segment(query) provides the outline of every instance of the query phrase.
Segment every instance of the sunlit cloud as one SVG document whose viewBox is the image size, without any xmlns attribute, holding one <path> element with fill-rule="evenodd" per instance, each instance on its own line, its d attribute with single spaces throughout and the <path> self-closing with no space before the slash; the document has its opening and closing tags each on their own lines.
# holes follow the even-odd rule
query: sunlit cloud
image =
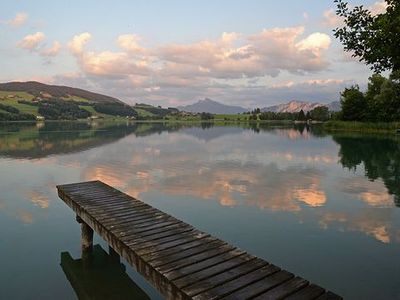
<svg viewBox="0 0 400 300">
<path fill-rule="evenodd" d="M 60 51 L 62 47 L 60 42 L 56 41 L 54 41 L 51 47 L 44 49 L 39 53 L 43 56 L 49 57 L 53 57 L 59 54 Z"/>
<path fill-rule="evenodd" d="M 344 25 L 344 19 L 336 14 L 335 10 L 333 9 L 328 9 L 330 10 L 325 10 L 323 13 L 323 19 L 322 23 L 325 27 L 332 28 L 340 27 Z M 373 16 L 387 12 L 386 11 L 388 6 L 386 1 L 384 0 L 380 0 L 366 7 L 371 13 Z M 349 7 L 352 8 L 351 4 Z"/>
<path fill-rule="evenodd" d="M 6 21 L 5 23 L 11 26 L 15 27 L 19 27 L 25 24 L 28 19 L 28 14 L 24 12 L 18 12 L 13 19 Z"/>
<path fill-rule="evenodd" d="M 88 43 L 93 37 L 87 32 L 75 35 L 68 43 L 69 50 L 78 62 L 80 78 L 58 76 L 57 81 L 63 84 L 78 82 L 80 87 L 85 87 L 85 83 L 96 84 L 109 93 L 121 98 L 139 98 L 169 106 L 193 101 L 194 95 L 201 93 L 211 97 L 235 95 L 230 101 L 240 101 L 255 98 L 250 94 L 257 90 L 245 84 L 238 85 L 237 81 L 274 77 L 285 71 L 295 75 L 316 73 L 327 69 L 330 63 L 327 54 L 332 40 L 328 35 L 318 32 L 305 34 L 305 27 L 291 27 L 266 29 L 254 34 L 244 34 L 236 32 L 223 32 L 218 39 L 207 39 L 186 43 L 167 43 L 150 47 L 144 45 L 142 37 L 135 34 L 125 34 L 117 36 L 116 45 L 121 49 L 116 51 L 105 50 L 99 51 L 90 50 Z M 260 86 L 260 91 L 256 98 L 270 99 L 262 94 L 268 94 L 269 86 Z M 249 95 L 240 95 L 241 90 Z M 331 81 L 325 85 L 332 85 Z"/>
<path fill-rule="evenodd" d="M 36 33 L 25 36 L 25 37 L 17 43 L 18 47 L 31 51 L 39 50 L 38 49 L 46 38 L 44 33 L 42 32 L 36 32 Z"/>
</svg>

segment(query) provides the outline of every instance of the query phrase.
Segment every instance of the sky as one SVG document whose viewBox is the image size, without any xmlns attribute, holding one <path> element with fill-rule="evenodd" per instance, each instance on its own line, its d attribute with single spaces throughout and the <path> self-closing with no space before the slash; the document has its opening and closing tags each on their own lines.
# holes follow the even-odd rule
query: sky
<svg viewBox="0 0 400 300">
<path fill-rule="evenodd" d="M 343 47 L 333 36 L 333 28 L 341 25 L 342 20 L 335 15 L 333 0 L 283 0 L 279 1 L 261 0 L 117 0 L 113 1 L 99 0 L 62 1 L 34 0 L 2 0 L 0 4 L 0 82 L 36 80 L 45 83 L 77 87 L 119 98 L 128 103 L 147 103 L 164 107 L 190 104 L 206 97 L 230 105 L 239 105 L 247 108 L 264 107 L 294 100 L 327 103 L 339 100 L 341 90 L 354 84 L 365 86 L 371 73 L 370 69 L 343 51 Z M 385 12 L 384 0 L 352 0 L 349 4 L 369 7 L 373 13 Z"/>
</svg>

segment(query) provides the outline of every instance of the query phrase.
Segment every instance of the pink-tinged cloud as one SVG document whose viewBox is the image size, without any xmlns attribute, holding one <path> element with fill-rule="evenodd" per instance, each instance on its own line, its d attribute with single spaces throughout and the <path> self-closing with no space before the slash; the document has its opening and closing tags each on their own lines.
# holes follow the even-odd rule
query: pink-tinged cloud
<svg viewBox="0 0 400 300">
<path fill-rule="evenodd" d="M 86 32 L 79 35 L 75 35 L 72 39 L 68 44 L 68 46 L 71 52 L 75 55 L 81 54 L 83 52 L 83 48 L 87 42 L 91 39 L 91 34 L 87 32 Z"/>
<path fill-rule="evenodd" d="M 43 50 L 39 53 L 43 56 L 49 57 L 53 57 L 59 54 L 60 51 L 62 47 L 60 42 L 56 41 L 54 41 L 52 46 Z"/>
<path fill-rule="evenodd" d="M 36 32 L 36 33 L 29 35 L 26 36 L 21 40 L 17 43 L 17 46 L 23 49 L 29 50 L 30 51 L 34 51 L 38 50 L 42 43 L 43 42 L 44 42 L 46 38 L 44 33 L 40 32 Z"/>
<path fill-rule="evenodd" d="M 7 24 L 14 27 L 19 27 L 25 24 L 28 19 L 28 14 L 24 12 L 18 12 L 13 19 L 5 22 Z"/>
<path fill-rule="evenodd" d="M 329 64 L 325 57 L 326 51 L 330 48 L 331 40 L 329 36 L 318 32 L 304 37 L 304 27 L 296 27 L 292 28 L 283 28 L 265 29 L 261 32 L 253 35 L 247 36 L 237 33 L 223 33 L 218 40 L 204 40 L 189 44 L 167 44 L 159 47 L 145 48 L 140 44 L 141 38 L 135 35 L 122 35 L 118 37 L 117 43 L 123 51 L 104 51 L 98 52 L 85 50 L 85 46 L 91 37 L 90 33 L 84 33 L 74 36 L 68 45 L 71 52 L 77 59 L 81 70 L 89 76 L 95 76 L 103 78 L 125 80 L 131 83 L 132 77 L 140 76 L 141 88 L 146 89 L 156 86 L 163 88 L 164 83 L 167 86 L 179 86 L 191 84 L 207 85 L 214 79 L 229 79 L 252 78 L 267 76 L 276 76 L 282 71 L 287 71 L 295 74 L 317 72 L 325 69 Z"/>
<path fill-rule="evenodd" d="M 337 15 L 334 9 L 330 9 L 323 12 L 323 19 L 322 23 L 325 27 L 332 28 L 340 27 L 344 25 L 344 21 L 343 18 Z M 388 6 L 385 0 L 380 0 L 369 6 L 367 6 L 367 8 L 371 13 L 373 16 L 387 12 L 386 11 Z"/>
<path fill-rule="evenodd" d="M 138 35 L 132 34 L 126 34 L 124 35 L 120 35 L 117 40 L 118 44 L 122 49 L 135 54 L 140 54 L 146 51 L 147 50 L 139 45 L 141 39 Z"/>
</svg>

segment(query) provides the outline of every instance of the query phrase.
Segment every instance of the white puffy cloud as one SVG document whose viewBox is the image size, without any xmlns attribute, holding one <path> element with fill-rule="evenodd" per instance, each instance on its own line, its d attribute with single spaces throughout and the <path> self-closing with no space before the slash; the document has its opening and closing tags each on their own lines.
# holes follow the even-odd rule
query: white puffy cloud
<svg viewBox="0 0 400 300">
<path fill-rule="evenodd" d="M 60 42 L 56 41 L 54 41 L 52 46 L 46 49 L 43 49 L 40 53 L 42 56 L 51 57 L 55 56 L 60 52 L 61 48 L 62 47 Z"/>
<path fill-rule="evenodd" d="M 77 35 L 76 34 L 68 44 L 68 46 L 71 52 L 76 55 L 80 54 L 83 52 L 83 48 L 87 42 L 91 39 L 91 34 L 87 32 Z"/>
<path fill-rule="evenodd" d="M 38 50 L 38 49 L 41 45 L 41 44 L 46 38 L 44 33 L 40 32 L 36 32 L 36 33 L 29 35 L 26 36 L 21 40 L 17 43 L 18 47 L 28 50 L 33 51 Z"/>
<path fill-rule="evenodd" d="M 147 76 L 147 86 L 141 87 L 159 86 L 163 84 L 180 86 L 198 82 L 209 83 L 214 79 L 229 79 L 252 78 L 266 76 L 277 76 L 282 70 L 297 74 L 315 72 L 325 69 L 328 65 L 325 55 L 331 41 L 328 35 L 321 33 L 315 33 L 303 37 L 304 27 L 299 27 L 281 29 L 277 28 L 263 31 L 254 35 L 246 36 L 234 32 L 222 34 L 218 40 L 204 40 L 188 44 L 169 44 L 152 48 L 146 48 L 139 44 L 141 39 L 138 35 L 127 34 L 118 36 L 117 43 L 123 51 L 104 51 L 98 52 L 85 50 L 84 46 L 92 36 L 87 32 L 74 36 L 68 45 L 71 52 L 77 59 L 83 72 L 96 76 L 115 78 L 131 80 L 131 76 Z"/>
<path fill-rule="evenodd" d="M 144 46 L 140 36 L 133 34 L 118 35 L 115 43 L 119 50 L 92 51 L 87 44 L 93 36 L 87 32 L 75 35 L 68 44 L 69 51 L 76 59 L 79 67 L 80 87 L 85 88 L 84 84 L 91 88 L 95 85 L 97 90 L 122 98 L 129 102 L 136 98 L 159 105 L 170 105 L 185 104 L 199 98 L 209 97 L 248 107 L 254 105 L 259 106 L 273 104 L 277 101 L 283 101 L 281 97 L 275 97 L 277 90 L 272 88 L 272 84 L 266 84 L 269 79 L 283 73 L 295 75 L 307 75 L 326 70 L 330 66 L 326 56 L 332 41 L 328 35 L 318 32 L 306 34 L 304 27 L 281 28 L 265 29 L 257 33 L 248 35 L 235 32 L 223 32 L 218 39 L 206 39 L 190 43 L 169 43 L 152 47 Z M 293 95 L 296 91 L 297 85 L 288 91 L 279 90 L 284 95 Z M 309 94 L 308 89 L 306 94 L 300 96 L 303 100 Z M 323 99 L 332 99 L 333 92 Z M 261 79 L 264 85 L 256 84 Z M 247 99 L 248 103 L 242 103 L 243 99 Z M 61 83 L 62 75 L 57 80 Z M 67 82 L 71 79 L 65 78 Z"/>
<path fill-rule="evenodd" d="M 6 21 L 7 24 L 14 27 L 19 27 L 25 24 L 28 18 L 28 14 L 24 12 L 18 12 L 12 20 Z"/>
<path fill-rule="evenodd" d="M 126 34 L 124 35 L 120 35 L 117 40 L 118 44 L 121 48 L 130 52 L 137 53 L 141 53 L 145 51 L 145 49 L 139 45 L 139 43 L 141 39 L 138 35 L 132 34 Z"/>
</svg>

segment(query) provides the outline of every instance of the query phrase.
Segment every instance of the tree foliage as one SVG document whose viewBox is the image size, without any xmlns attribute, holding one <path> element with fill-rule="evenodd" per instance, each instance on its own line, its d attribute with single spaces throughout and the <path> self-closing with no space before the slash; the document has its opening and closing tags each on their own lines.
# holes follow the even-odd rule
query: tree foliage
<svg viewBox="0 0 400 300">
<path fill-rule="evenodd" d="M 6 105 L 0 103 L 0 110 L 1 110 L 11 113 L 15 114 L 19 114 L 21 112 L 18 109 L 12 106 Z"/>
<path fill-rule="evenodd" d="M 117 103 L 96 103 L 95 105 L 94 103 L 94 108 L 97 112 L 116 116 L 130 116 L 137 117 L 138 115 L 136 111 L 131 107 L 130 106 Z"/>
<path fill-rule="evenodd" d="M 344 19 L 344 26 L 334 30 L 335 35 L 344 45 L 345 51 L 351 52 L 353 56 L 371 66 L 371 69 L 378 73 L 386 70 L 395 71 L 400 70 L 400 53 L 399 49 L 400 41 L 400 1 L 396 0 L 385 0 L 387 4 L 387 9 L 385 13 L 375 15 L 363 6 L 358 6 L 351 8 L 349 4 L 342 0 L 335 0 L 337 7 L 336 14 Z"/>
<path fill-rule="evenodd" d="M 214 115 L 210 113 L 202 112 L 200 115 L 200 119 L 203 120 L 210 120 L 214 119 Z"/>
<path fill-rule="evenodd" d="M 65 101 L 57 99 L 50 99 L 52 100 L 47 100 L 39 102 L 39 107 L 38 111 L 40 115 L 41 115 L 46 119 L 53 120 L 64 119 L 68 119 L 70 120 L 86 118 L 92 115 L 86 110 L 82 109 L 75 103 L 71 101 Z"/>
<path fill-rule="evenodd" d="M 326 121 L 330 119 L 330 113 L 328 107 L 322 106 L 320 106 L 315 108 L 308 113 L 306 118 L 318 121 Z"/>
<path fill-rule="evenodd" d="M 394 72 L 388 79 L 378 74 L 375 74 L 370 77 L 367 91 L 365 93 L 361 92 L 358 86 L 352 86 L 351 88 L 347 88 L 341 95 L 342 110 L 341 115 L 342 120 L 360 121 L 379 122 L 389 122 L 400 121 L 400 72 Z"/>
</svg>

